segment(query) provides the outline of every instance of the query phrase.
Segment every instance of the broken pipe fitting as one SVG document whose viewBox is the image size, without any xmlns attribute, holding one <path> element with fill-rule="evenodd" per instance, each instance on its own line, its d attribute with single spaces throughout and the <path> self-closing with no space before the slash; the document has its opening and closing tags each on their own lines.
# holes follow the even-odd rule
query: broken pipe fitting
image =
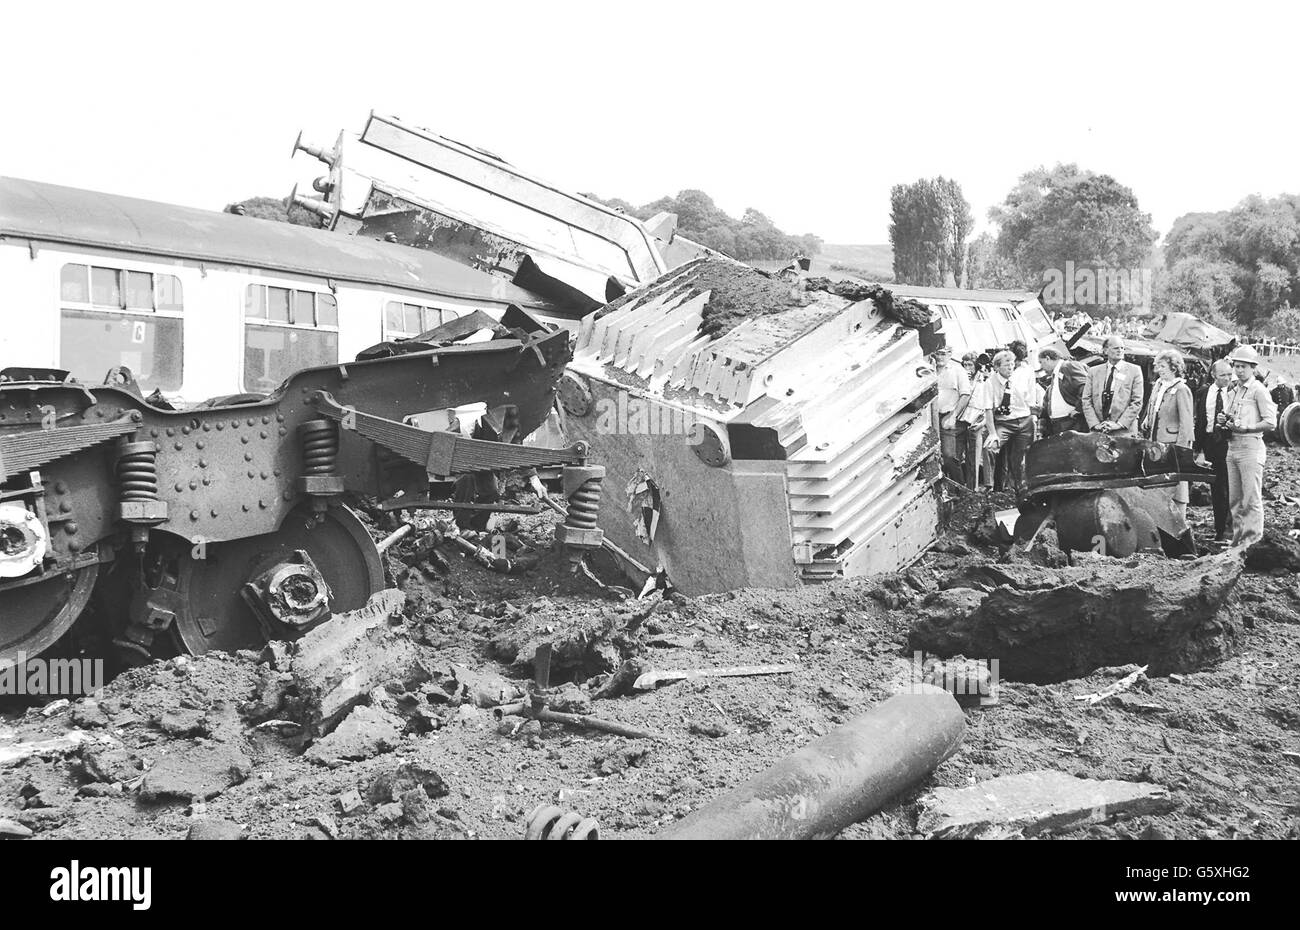
<svg viewBox="0 0 1300 930">
<path fill-rule="evenodd" d="M 915 683 L 910 692 L 898 694 L 819 738 L 731 792 L 691 814 L 659 834 L 656 839 L 807 839 L 829 837 L 880 809 L 886 802 L 923 780 L 957 749 L 964 735 L 965 717 L 953 696 L 941 688 Z"/>
</svg>

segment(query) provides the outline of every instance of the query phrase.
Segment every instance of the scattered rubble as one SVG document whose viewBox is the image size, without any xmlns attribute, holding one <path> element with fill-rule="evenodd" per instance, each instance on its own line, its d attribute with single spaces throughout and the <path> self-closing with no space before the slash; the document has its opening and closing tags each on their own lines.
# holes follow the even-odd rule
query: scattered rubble
<svg viewBox="0 0 1300 930">
<path fill-rule="evenodd" d="M 1247 550 L 1245 563 L 1248 569 L 1255 571 L 1271 571 L 1278 570 L 1290 573 L 1300 572 L 1300 540 L 1290 536 L 1285 532 L 1270 528 L 1265 531 L 1264 536 Z"/>
<path fill-rule="evenodd" d="M 1059 569 L 1004 558 L 1007 546 L 978 544 L 966 536 L 983 500 L 958 499 L 950 533 L 906 572 L 787 590 L 745 590 L 694 598 L 652 594 L 643 603 L 570 575 L 563 554 L 545 548 L 552 515 L 521 520 L 515 532 L 542 557 L 528 576 L 500 576 L 465 560 L 435 583 L 412 574 L 397 597 L 345 632 L 320 628 L 321 649 L 278 643 L 259 653 L 173 659 L 125 672 L 97 695 L 54 710 L 4 707 L 0 726 L 0 837 L 185 837 L 210 831 L 249 838 L 518 838 L 538 806 L 555 806 L 599 821 L 601 837 L 653 837 L 917 681 L 950 683 L 1001 658 L 996 704 L 964 697 L 965 738 L 917 787 L 838 833 L 843 839 L 925 836 L 922 799 L 1037 771 L 1138 787 L 1156 800 L 1101 819 L 1044 806 L 1021 827 L 991 826 L 980 835 L 1045 835 L 1300 838 L 1300 784 L 1294 779 L 1300 751 L 1300 587 L 1289 573 L 1231 567 L 1232 554 L 1185 562 L 1148 558 L 1101 561 L 1082 553 Z M 543 694 L 555 712 L 601 719 L 665 737 L 653 742 L 516 714 L 496 721 L 492 713 L 533 693 L 537 648 L 551 644 L 553 681 Z M 632 689 L 647 671 L 794 665 L 783 675 L 695 678 L 648 691 Z M 367 758 L 313 759 L 347 735 L 350 720 L 364 741 L 382 733 L 384 749 Z M 1081 650 L 1077 663 L 1034 638 L 1030 610 L 1061 597 L 1059 611 L 1035 618 Z M 914 629 L 962 632 L 950 652 L 915 655 Z M 1300 455 L 1270 451 L 1269 474 L 1287 492 L 1300 478 Z M 350 685 L 341 660 L 362 656 L 372 636 L 397 671 L 359 661 Z M 1032 683 L 1011 673 L 1023 657 L 1063 674 L 1055 683 Z M 1093 642 L 1066 615 L 1069 604 L 1093 610 Z M 1166 628 L 1135 622 L 1144 604 L 1164 605 Z M 1286 534 L 1293 514 L 1269 504 L 1269 528 Z M 1191 509 L 1198 539 L 1213 534 L 1207 506 Z M 417 544 L 408 537 L 384 556 L 395 567 Z M 994 616 L 989 603 L 1014 605 L 1012 617 Z M 1108 596 L 1118 605 L 1109 618 L 1099 611 Z M 987 679 L 965 677 L 968 692 Z"/>
<path fill-rule="evenodd" d="M 238 824 L 227 820 L 198 820 L 193 823 L 186 836 L 186 840 L 242 840 L 247 838 L 244 828 Z"/>
<path fill-rule="evenodd" d="M 147 801 L 162 801 L 172 799 L 188 800 L 194 798 L 209 800 L 228 788 L 245 780 L 251 769 L 251 761 L 237 746 L 218 743 L 182 743 L 173 747 L 145 773 L 140 789 L 140 799 Z"/>
<path fill-rule="evenodd" d="M 1025 837 L 1069 831 L 1115 818 L 1165 813 L 1173 808 L 1167 789 L 1160 786 L 1122 781 L 1079 778 L 1058 771 L 1042 770 L 992 779 L 967 788 L 939 788 L 923 799 L 917 829 L 929 839 L 984 839 Z"/>
<path fill-rule="evenodd" d="M 408 685 L 427 679 L 409 637 L 390 631 L 387 624 L 405 602 L 404 594 L 394 589 L 387 589 L 374 594 L 365 607 L 336 617 L 306 634 L 293 650 L 291 662 L 292 674 L 301 702 L 299 712 L 303 722 L 314 733 L 326 733 L 375 688 L 393 679 Z"/>
<path fill-rule="evenodd" d="M 362 705 L 353 709 L 343 721 L 326 736 L 315 741 L 303 756 L 309 760 L 326 766 L 336 766 L 348 761 L 365 760 L 394 749 L 400 741 L 403 725 L 400 719 L 380 709 L 367 705 Z"/>
</svg>

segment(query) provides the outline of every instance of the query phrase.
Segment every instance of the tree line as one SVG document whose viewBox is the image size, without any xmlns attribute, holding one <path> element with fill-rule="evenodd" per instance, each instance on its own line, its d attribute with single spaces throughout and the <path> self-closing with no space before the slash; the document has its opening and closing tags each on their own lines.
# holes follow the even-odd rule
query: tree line
<svg viewBox="0 0 1300 930">
<path fill-rule="evenodd" d="M 1158 254 L 1154 248 L 1159 236 L 1131 189 L 1109 175 L 1094 173 L 1072 163 L 1027 171 L 988 216 L 994 228 L 970 239 L 972 213 L 957 181 L 940 177 L 896 185 L 891 190 L 890 238 L 896 279 L 909 285 L 1042 291 L 1050 302 L 1053 284 L 1070 272 L 1060 304 L 1072 309 L 1081 305 L 1094 315 L 1126 312 L 1133 309 L 1188 312 L 1225 329 L 1261 332 L 1290 340 L 1300 340 L 1300 196 L 1284 194 L 1269 200 L 1254 194 L 1227 211 L 1184 214 L 1174 222 Z"/>
<path fill-rule="evenodd" d="M 793 235 L 783 232 L 765 214 L 754 208 L 747 208 L 740 219 L 735 219 L 718 207 L 706 192 L 692 189 L 679 192 L 675 197 L 666 196 L 638 207 L 620 198 L 604 200 L 590 193 L 582 195 L 645 221 L 661 211 L 677 214 L 677 232 L 686 238 L 741 261 L 770 260 L 788 260 L 801 256 L 812 257 L 821 251 L 823 240 L 814 234 Z"/>
</svg>

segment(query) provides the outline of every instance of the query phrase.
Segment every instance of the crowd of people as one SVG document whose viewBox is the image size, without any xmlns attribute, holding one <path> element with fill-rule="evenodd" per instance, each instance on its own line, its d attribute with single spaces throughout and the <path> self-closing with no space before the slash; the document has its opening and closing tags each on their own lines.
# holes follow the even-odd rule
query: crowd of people
<svg viewBox="0 0 1300 930">
<path fill-rule="evenodd" d="M 1060 313 L 1052 315 L 1051 319 L 1058 332 L 1068 334 L 1074 332 L 1087 323 L 1091 323 L 1090 335 L 1097 336 L 1118 335 L 1131 338 L 1141 337 L 1144 324 L 1142 320 L 1136 317 L 1115 315 L 1101 315 L 1095 318 L 1082 309 L 1072 314 Z"/>
<path fill-rule="evenodd" d="M 1156 380 L 1148 392 L 1142 368 L 1125 360 L 1124 336 L 1112 333 L 1103 340 L 1104 360 L 1089 368 L 1048 346 L 1037 353 L 1042 377 L 1035 376 L 1024 342 L 1014 341 L 991 357 L 968 351 L 958 364 L 946 347 L 934 353 L 944 474 L 972 489 L 1025 491 L 1025 457 L 1031 443 L 1063 433 L 1097 431 L 1119 436 L 1140 437 L 1186 449 L 1215 471 L 1212 493 L 1216 541 L 1233 546 L 1246 546 L 1263 536 L 1262 482 L 1265 453 L 1263 433 L 1277 424 L 1277 404 L 1258 376 L 1259 356 L 1249 345 L 1236 348 L 1228 358 L 1213 363 L 1213 381 L 1194 393 L 1186 381 L 1183 356 L 1172 349 L 1158 353 L 1151 368 Z M 1167 490 L 1172 511 L 1185 519 L 1189 488 L 1185 482 Z"/>
</svg>

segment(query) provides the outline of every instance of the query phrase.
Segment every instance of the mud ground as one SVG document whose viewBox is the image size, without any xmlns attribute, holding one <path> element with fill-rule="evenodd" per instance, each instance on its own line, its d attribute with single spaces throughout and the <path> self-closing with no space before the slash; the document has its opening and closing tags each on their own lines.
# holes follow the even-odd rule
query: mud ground
<svg viewBox="0 0 1300 930">
<path fill-rule="evenodd" d="M 997 547 L 977 545 L 968 534 L 984 500 L 961 501 L 950 533 L 908 573 L 793 590 L 747 590 L 711 597 L 636 600 L 569 573 L 562 555 L 549 549 L 549 520 L 533 518 L 510 527 L 519 544 L 539 550 L 539 567 L 523 577 L 498 575 L 454 555 L 446 575 L 405 563 L 411 547 L 392 550 L 387 567 L 409 596 L 401 624 L 436 677 L 404 705 L 392 703 L 399 728 L 367 749 L 379 753 L 361 761 L 310 760 L 300 731 L 273 712 L 275 671 L 254 653 L 171 659 L 121 675 L 95 700 L 8 713 L 0 718 L 0 748 L 73 734 L 83 743 L 0 766 L 0 820 L 20 824 L 38 838 L 186 837 L 192 829 L 257 838 L 510 838 L 523 836 L 525 815 L 545 802 L 598 818 L 604 838 L 645 838 L 909 683 L 915 671 L 905 643 L 920 602 L 947 571 L 1001 556 Z M 1125 695 L 1090 706 L 1075 698 L 1106 687 L 1125 669 L 1046 686 L 1002 681 L 997 705 L 967 709 L 968 732 L 960 749 L 917 789 L 840 835 L 846 839 L 915 837 L 919 797 L 934 786 L 967 786 L 1000 775 L 1050 768 L 1089 778 L 1123 779 L 1166 785 L 1176 805 L 1170 813 L 1077 829 L 1070 838 L 1300 838 L 1300 590 L 1292 573 L 1245 573 L 1221 619 L 1236 630 L 1234 655 L 1209 667 L 1146 680 Z M 781 676 L 683 681 L 643 693 L 590 701 L 589 714 L 664 734 L 664 741 L 613 736 L 515 717 L 499 721 L 470 697 L 528 687 L 535 644 L 556 639 L 552 683 L 575 681 L 568 694 L 579 710 L 624 659 L 662 670 L 796 662 L 799 671 Z M 1300 455 L 1270 445 L 1266 491 L 1269 526 L 1290 529 L 1300 509 Z M 1209 506 L 1191 507 L 1200 538 L 1208 537 Z"/>
</svg>

